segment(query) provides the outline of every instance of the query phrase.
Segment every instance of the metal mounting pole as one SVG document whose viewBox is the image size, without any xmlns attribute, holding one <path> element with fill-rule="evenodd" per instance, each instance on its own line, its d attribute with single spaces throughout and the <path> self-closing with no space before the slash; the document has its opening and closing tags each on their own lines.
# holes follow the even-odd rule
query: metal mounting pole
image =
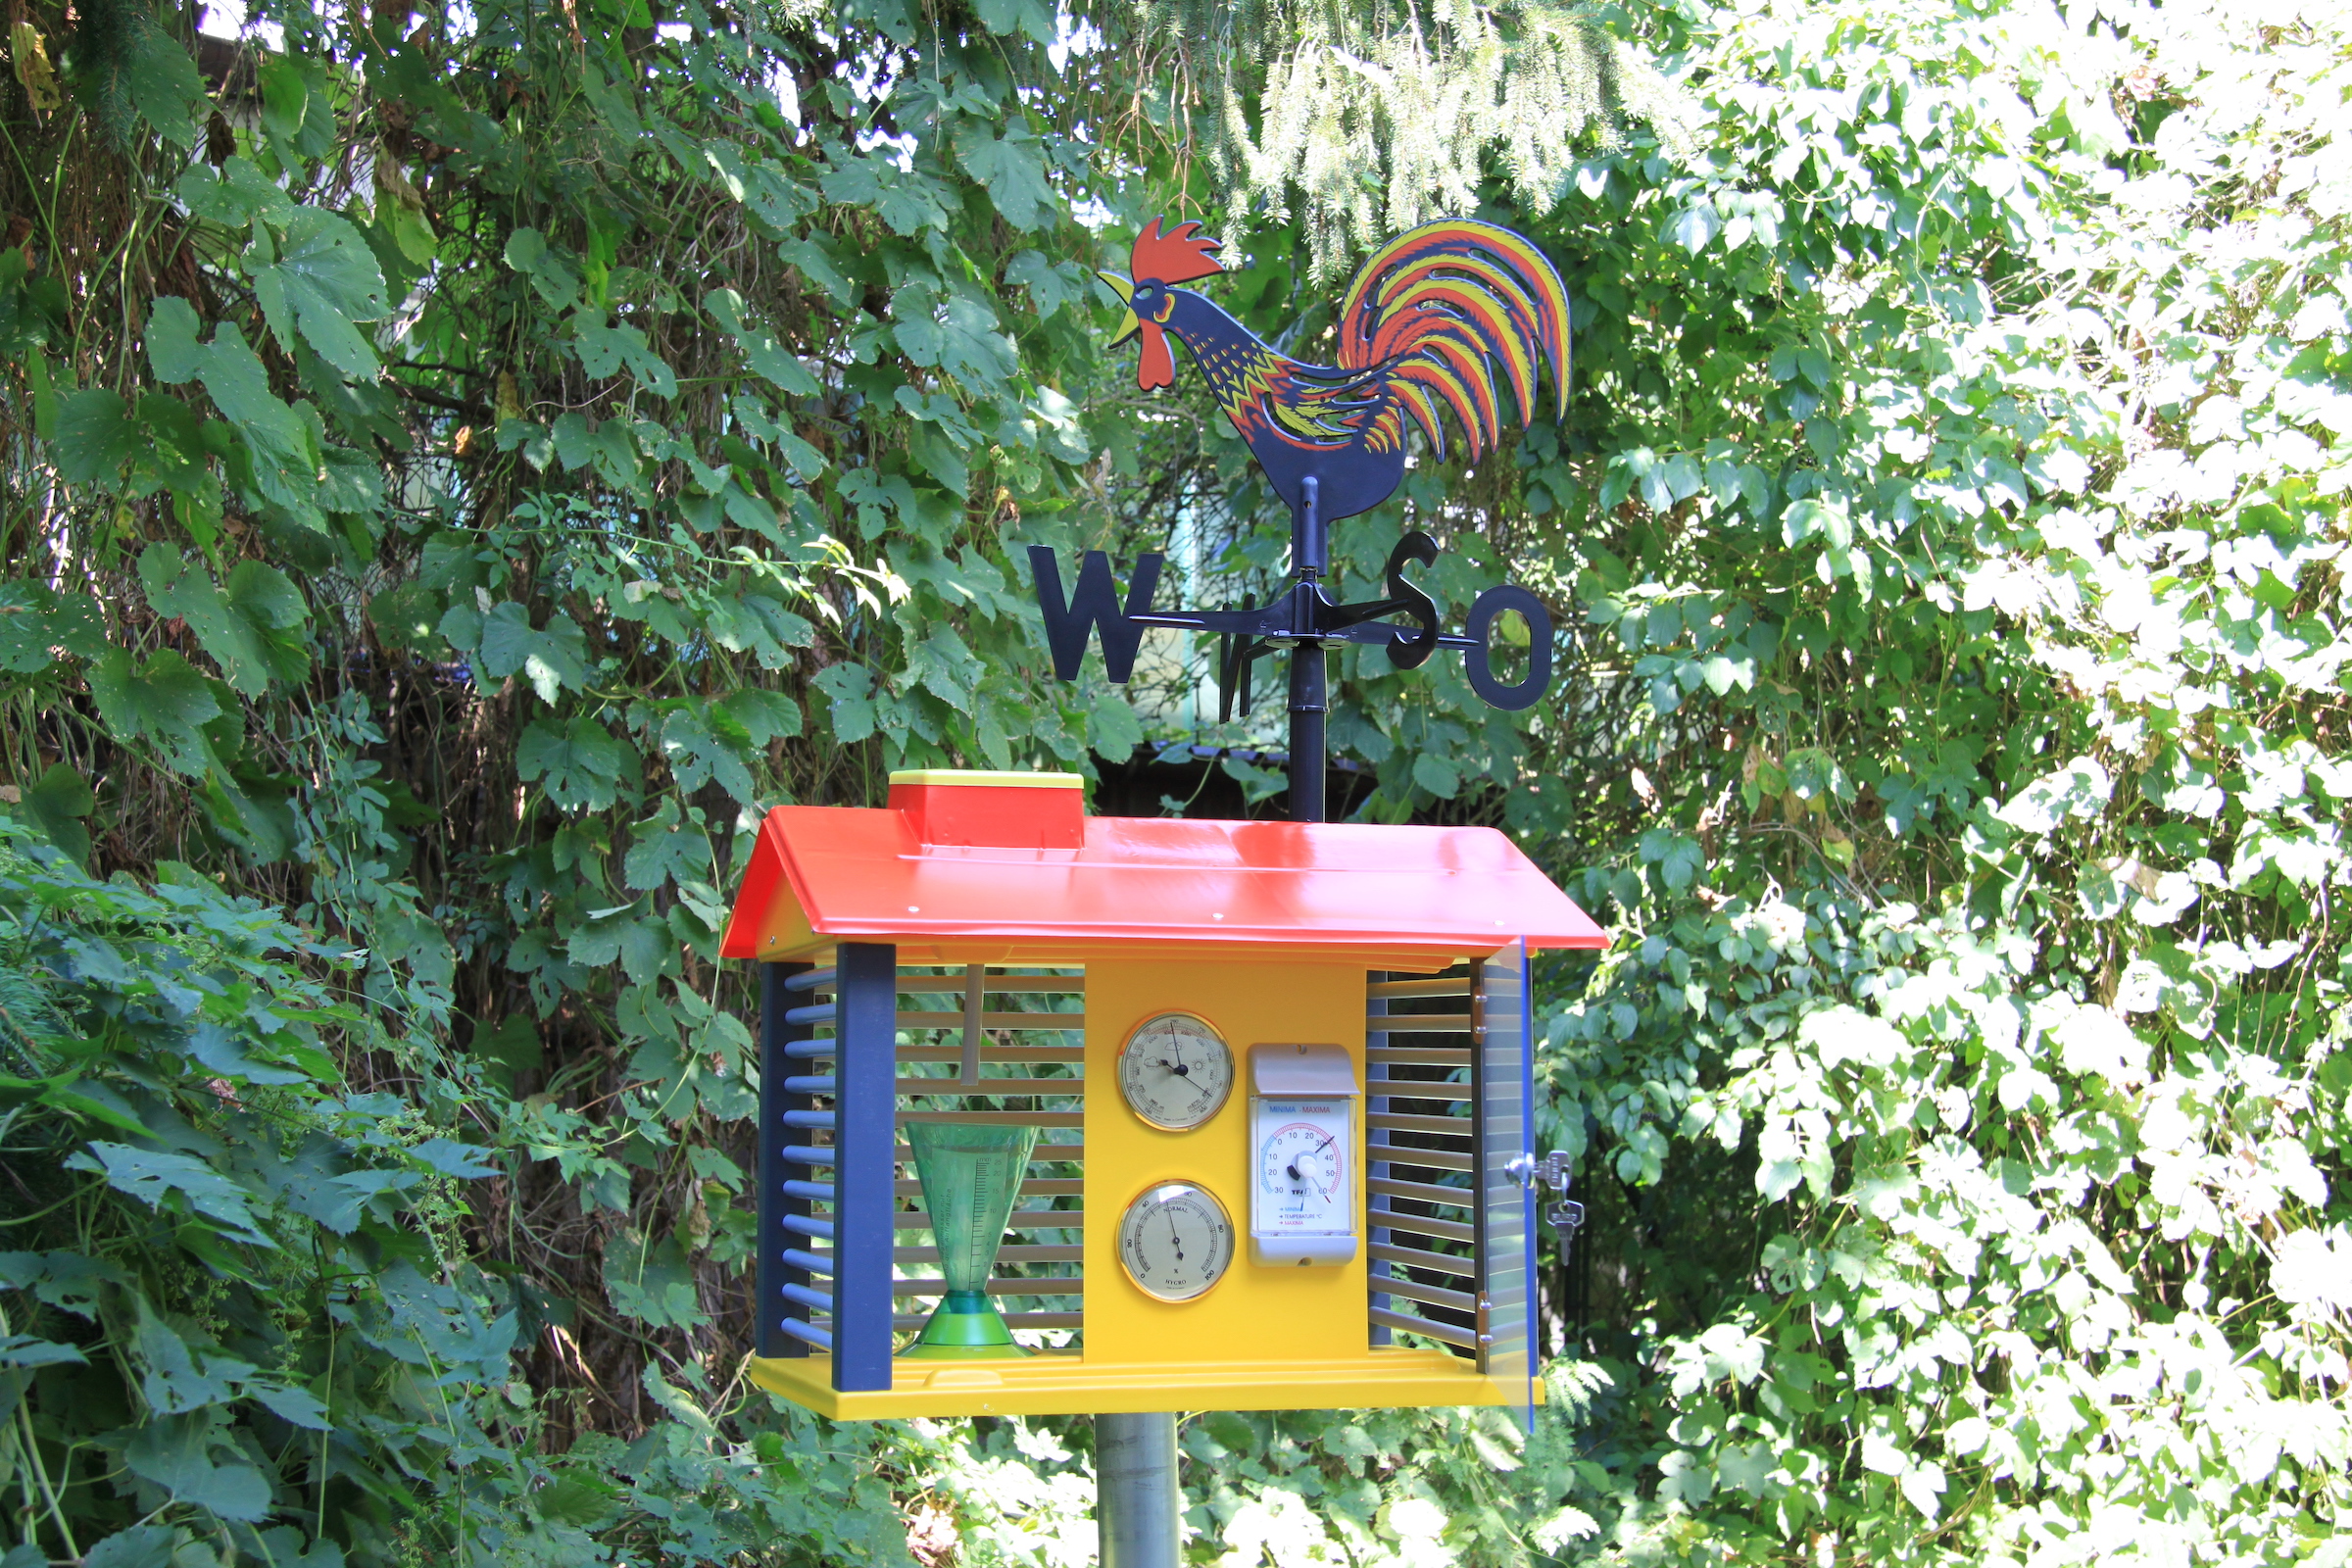
<svg viewBox="0 0 2352 1568">
<path fill-rule="evenodd" d="M 1099 1568 L 1177 1568 L 1180 1558 L 1181 1501 L 1177 1482 L 1176 1416 L 1163 1413 L 1102 1413 L 1095 1416 L 1098 1490 Z"/>
<path fill-rule="evenodd" d="M 1291 645 L 1289 689 L 1290 739 L 1289 783 L 1290 815 L 1294 821 L 1320 822 L 1326 819 L 1328 677 L 1326 650 L 1319 636 L 1318 612 L 1323 602 L 1321 583 L 1327 561 L 1327 533 L 1320 514 L 1319 479 L 1310 475 L 1303 480 L 1302 507 L 1295 514 L 1293 555 L 1296 578 L 1293 594 L 1292 629 L 1298 640 Z"/>
</svg>

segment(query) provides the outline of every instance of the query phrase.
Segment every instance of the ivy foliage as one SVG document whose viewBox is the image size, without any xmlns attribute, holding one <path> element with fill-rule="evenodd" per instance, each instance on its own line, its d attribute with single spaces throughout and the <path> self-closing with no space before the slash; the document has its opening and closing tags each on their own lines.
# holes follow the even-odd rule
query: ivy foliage
<svg viewBox="0 0 2352 1568">
<path fill-rule="evenodd" d="M 1086 70 L 1055 65 L 1054 14 L 1022 4 L 944 17 L 883 5 L 646 15 L 642 7 L 259 8 L 241 38 L 194 37 L 140 5 L 35 7 L 12 28 L 0 331 L 5 347 L 5 751 L 16 832 L 0 893 L 14 942 L 4 1154 L 11 1182 L 0 1465 L 20 1552 L 126 1565 L 239 1560 L 391 1563 L 455 1552 L 521 1562 L 907 1559 L 903 1512 L 951 1446 L 898 1429 L 825 1434 L 740 1382 L 752 1069 L 740 983 L 713 962 L 744 833 L 775 800 L 858 801 L 898 762 L 1077 763 L 1142 736 L 1123 700 L 1047 684 L 1007 558 L 1079 541 L 1096 236 L 1068 216 L 1095 189 Z"/>
</svg>

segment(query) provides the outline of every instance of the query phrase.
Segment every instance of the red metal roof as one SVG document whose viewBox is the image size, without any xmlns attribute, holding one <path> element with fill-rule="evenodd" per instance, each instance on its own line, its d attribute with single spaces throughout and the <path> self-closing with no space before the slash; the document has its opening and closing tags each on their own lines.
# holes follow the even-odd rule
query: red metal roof
<svg viewBox="0 0 2352 1568">
<path fill-rule="evenodd" d="M 926 794 L 933 805 L 967 791 L 939 789 L 894 785 L 894 808 L 776 807 L 763 822 L 721 951 L 730 957 L 776 956 L 840 939 L 922 943 L 1004 942 L 1022 949 L 1241 944 L 1271 948 L 1474 955 L 1523 937 L 1531 948 L 1602 948 L 1607 938 L 1506 836 L 1487 828 L 1135 818 L 1082 817 L 1076 791 L 986 789 L 991 800 L 1082 825 L 1082 842 L 1070 848 L 971 843 L 967 832 L 924 834 Z M 925 842 L 926 837 L 964 837 L 961 843 Z"/>
</svg>

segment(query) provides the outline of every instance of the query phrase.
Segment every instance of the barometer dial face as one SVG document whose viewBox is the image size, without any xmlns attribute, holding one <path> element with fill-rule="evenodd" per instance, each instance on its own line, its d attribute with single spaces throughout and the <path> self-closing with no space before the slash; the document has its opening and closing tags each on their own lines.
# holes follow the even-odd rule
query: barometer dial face
<svg viewBox="0 0 2352 1568">
<path fill-rule="evenodd" d="M 1228 1099 L 1235 1077 L 1233 1054 L 1221 1036 L 1204 1020 L 1188 1012 L 1168 1011 L 1147 1019 L 1131 1032 L 1119 1055 L 1118 1074 L 1121 1093 L 1132 1110 L 1147 1123 L 1164 1130 L 1187 1132 L 1214 1116 Z"/>
<path fill-rule="evenodd" d="M 1229 1269 L 1235 1252 L 1235 1230 L 1226 1209 L 1214 1196 L 1196 1183 L 1175 1181 L 1152 1186 L 1135 1199 L 1121 1217 L 1117 1238 L 1118 1258 L 1131 1280 L 1147 1294 L 1162 1301 L 1179 1302 L 1196 1299 L 1213 1288 Z"/>
</svg>

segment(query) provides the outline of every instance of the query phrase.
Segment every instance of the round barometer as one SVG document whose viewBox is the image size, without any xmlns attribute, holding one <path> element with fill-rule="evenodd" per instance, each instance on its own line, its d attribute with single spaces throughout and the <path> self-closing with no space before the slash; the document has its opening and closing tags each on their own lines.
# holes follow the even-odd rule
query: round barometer
<svg viewBox="0 0 2352 1568">
<path fill-rule="evenodd" d="M 1136 1198 L 1121 1216 L 1117 1237 L 1118 1257 L 1131 1280 L 1145 1293 L 1162 1301 L 1183 1302 L 1203 1296 L 1226 1274 L 1235 1253 L 1235 1231 L 1226 1210 L 1217 1198 L 1196 1183 L 1173 1180 L 1153 1186 Z"/>
<path fill-rule="evenodd" d="M 1235 1077 L 1232 1052 L 1213 1026 L 1195 1014 L 1169 1010 L 1147 1019 L 1130 1033 L 1119 1054 L 1118 1071 L 1120 1090 L 1131 1109 L 1147 1123 L 1166 1131 L 1187 1131 L 1203 1124 L 1225 1104 Z"/>
</svg>

